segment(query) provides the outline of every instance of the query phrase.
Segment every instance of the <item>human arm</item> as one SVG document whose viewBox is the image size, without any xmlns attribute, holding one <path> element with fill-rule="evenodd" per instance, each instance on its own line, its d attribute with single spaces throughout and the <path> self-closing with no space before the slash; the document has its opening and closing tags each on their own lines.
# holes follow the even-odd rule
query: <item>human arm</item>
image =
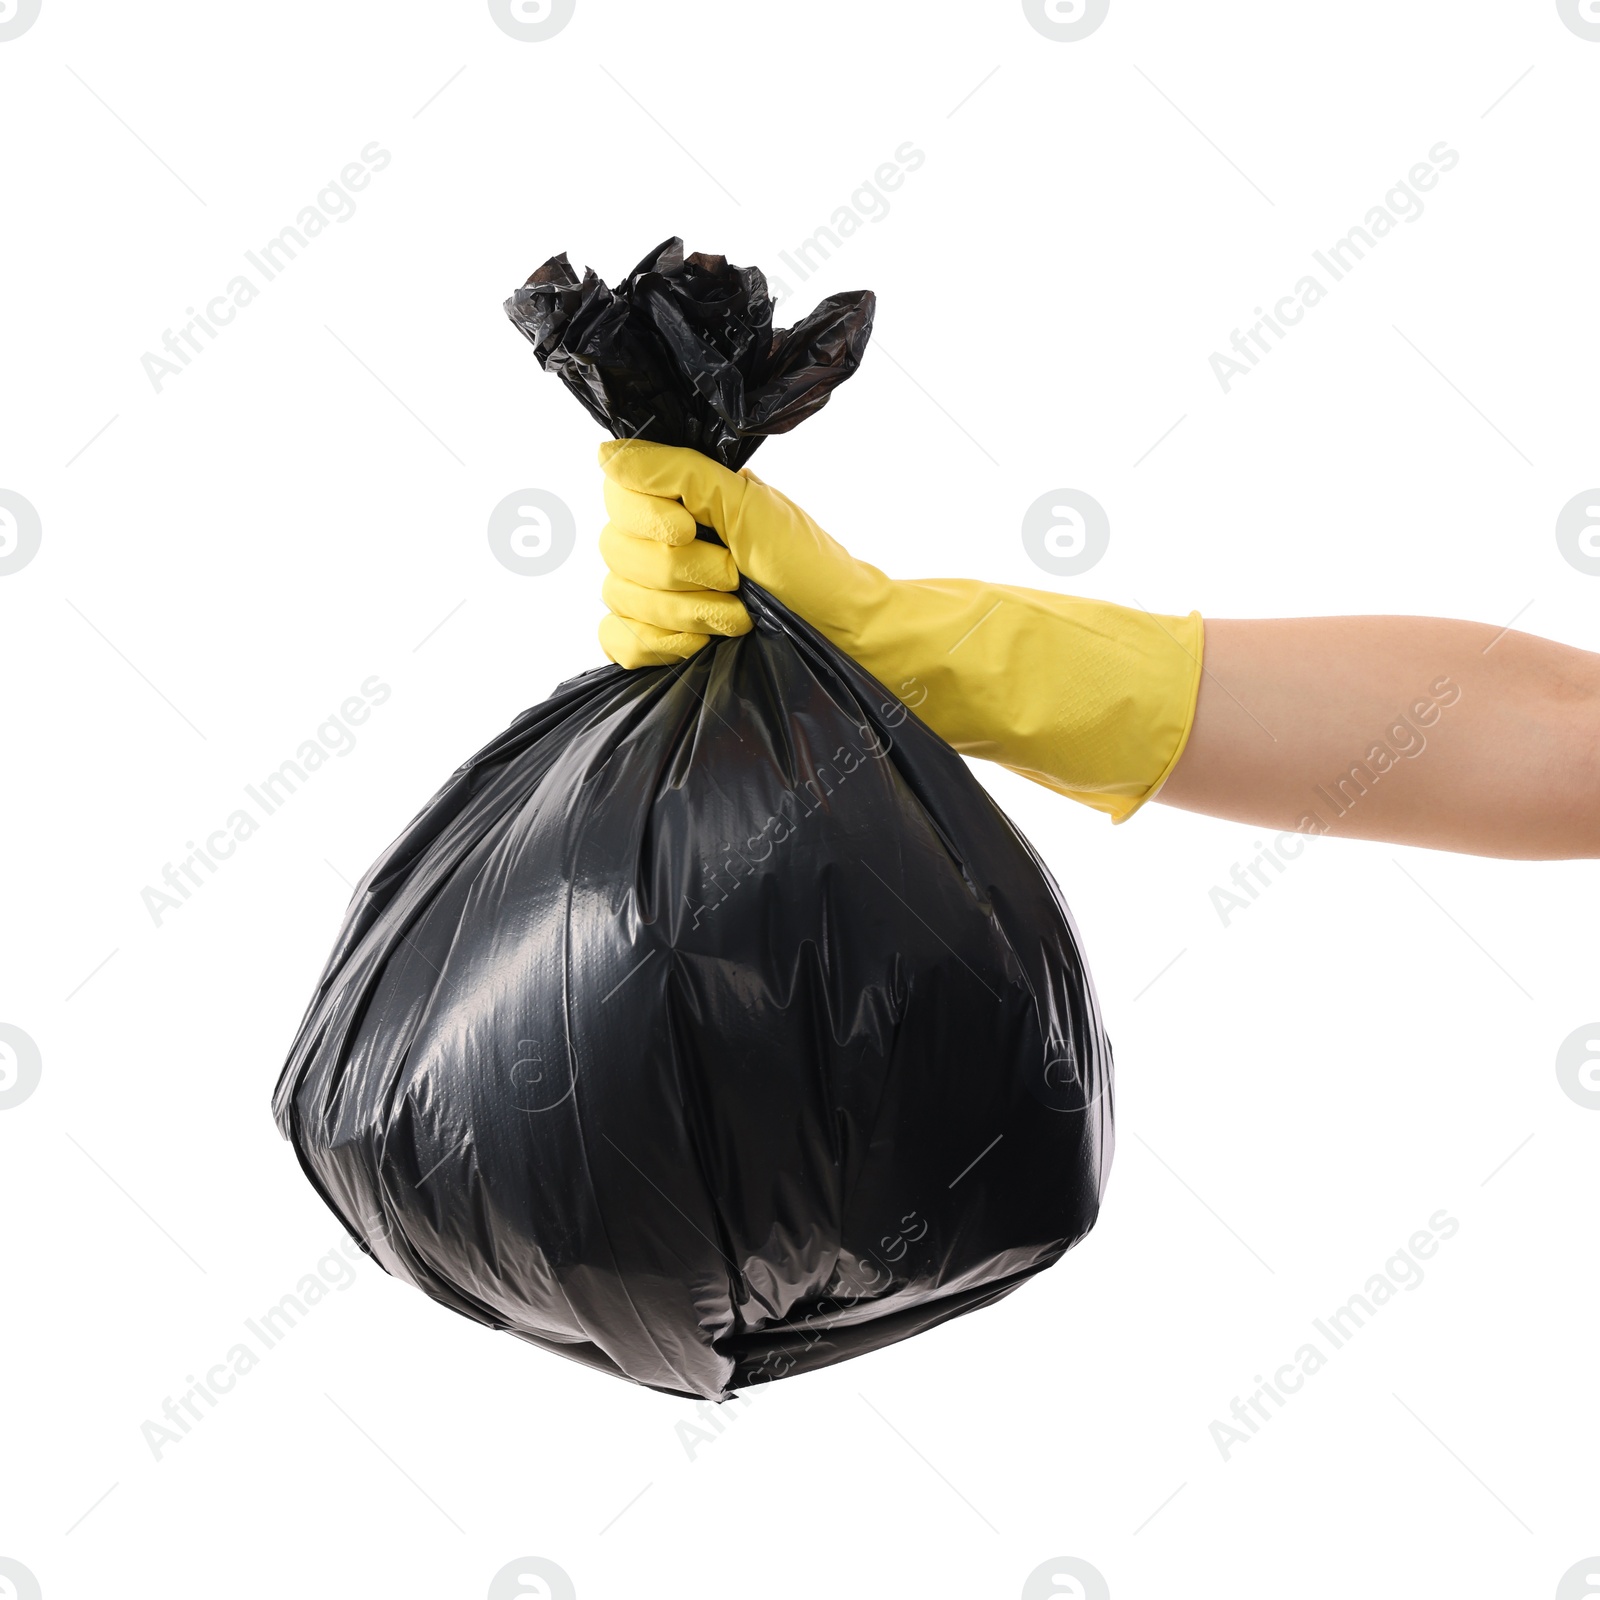
<svg viewBox="0 0 1600 1600">
<path fill-rule="evenodd" d="M 1600 656 L 1487 625 L 1422 618 L 1364 617 L 1210 622 L 1148 613 L 1049 592 L 963 580 L 895 580 L 851 557 L 796 506 L 748 472 L 734 475 L 693 451 L 616 441 L 601 447 L 610 522 L 601 540 L 609 566 L 602 644 L 623 665 L 661 665 L 750 626 L 734 590 L 743 571 L 851 654 L 961 751 L 998 762 L 1123 821 L 1150 799 L 1243 822 L 1504 856 L 1600 856 Z M 728 549 L 694 540 L 696 521 L 714 527 Z"/>
<path fill-rule="evenodd" d="M 1537 859 L 1600 856 L 1600 656 L 1539 637 L 1471 622 L 1406 615 L 1207 621 L 1205 667 L 1194 724 L 1183 756 L 1158 797 L 1165 804 L 1264 827 L 1319 832 L 1491 856 Z"/>
</svg>

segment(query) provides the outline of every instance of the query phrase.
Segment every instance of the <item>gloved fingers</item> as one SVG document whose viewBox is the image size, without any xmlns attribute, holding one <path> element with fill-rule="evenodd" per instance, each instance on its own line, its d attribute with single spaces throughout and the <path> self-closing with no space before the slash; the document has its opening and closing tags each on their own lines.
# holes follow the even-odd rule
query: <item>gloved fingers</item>
<svg viewBox="0 0 1600 1600">
<path fill-rule="evenodd" d="M 602 585 L 602 598 L 609 610 L 633 622 L 644 622 L 665 632 L 735 636 L 750 632 L 752 624 L 743 603 L 733 596 L 709 590 L 673 591 L 648 588 L 612 573 Z"/>
<path fill-rule="evenodd" d="M 599 637 L 602 648 L 609 658 L 627 669 L 667 666 L 693 655 L 710 641 L 707 634 L 666 631 L 643 622 L 608 613 L 600 624 Z"/>
<path fill-rule="evenodd" d="M 626 527 L 613 522 L 602 530 L 598 547 L 610 572 L 650 590 L 714 590 L 731 592 L 739 587 L 740 575 L 729 550 L 699 539 L 678 547 L 630 535 Z"/>
<path fill-rule="evenodd" d="M 625 487 L 608 476 L 603 483 L 605 504 L 610 521 L 631 537 L 671 546 L 688 545 L 696 540 L 696 527 L 694 518 L 679 501 Z"/>
<path fill-rule="evenodd" d="M 680 500 L 697 523 L 712 527 L 726 543 L 732 543 L 731 533 L 736 532 L 739 510 L 750 483 L 699 451 L 636 440 L 606 441 L 599 448 L 599 459 L 609 481 L 648 495 Z"/>
</svg>

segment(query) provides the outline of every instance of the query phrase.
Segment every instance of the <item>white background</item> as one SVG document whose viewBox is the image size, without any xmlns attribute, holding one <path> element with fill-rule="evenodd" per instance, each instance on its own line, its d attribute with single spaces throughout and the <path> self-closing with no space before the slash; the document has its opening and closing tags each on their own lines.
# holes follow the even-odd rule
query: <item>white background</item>
<svg viewBox="0 0 1600 1600">
<path fill-rule="evenodd" d="M 1091 1561 L 1116 1596 L 1552 1595 L 1572 1564 L 1598 1553 L 1594 1112 L 1561 1092 L 1558 1046 L 1597 1015 L 1597 864 L 1516 864 L 1324 840 L 1224 928 L 1208 892 L 1254 852 L 1254 831 L 1152 807 L 1124 829 L 995 769 L 977 770 L 1052 865 L 1084 930 L 1118 1057 L 1120 1142 L 1102 1221 L 1083 1246 L 1004 1303 L 881 1353 L 759 1392 L 691 1455 L 677 1427 L 694 1407 L 587 1371 L 455 1318 L 366 1262 L 158 1462 L 140 1429 L 323 1258 L 340 1236 L 270 1121 L 271 1086 L 358 875 L 461 759 L 598 654 L 599 432 L 502 316 L 501 300 L 557 249 L 613 280 L 667 234 L 772 271 L 908 139 L 927 161 L 784 307 L 784 322 L 836 289 L 878 290 L 878 348 L 822 414 L 762 450 L 757 469 L 890 572 L 1060 586 L 1023 553 L 1022 512 L 1054 487 L 1090 492 L 1110 513 L 1111 549 L 1078 590 L 1208 616 L 1410 611 L 1485 619 L 1600 649 L 1600 581 L 1562 560 L 1553 533 L 1561 505 L 1598 481 L 1595 181 L 1600 48 L 1565 26 L 1555 4 L 1114 4 L 1085 41 L 1047 40 L 1018 5 L 584 1 L 556 38 L 516 42 L 481 3 L 152 7 L 46 0 L 36 25 L 0 47 L 5 358 L 0 373 L 0 487 L 28 497 L 43 522 L 38 557 L 0 582 L 5 785 L 0 1018 L 38 1043 L 40 1087 L 0 1117 L 4 1271 L 0 1555 L 27 1566 L 46 1600 L 80 1596 L 481 1595 L 513 1557 L 556 1561 L 581 1596 L 1015 1595 L 1050 1557 Z M 1444 139 L 1460 163 L 1269 358 L 1224 396 L 1207 360 Z M 1208 1430 L 1443 1207 L 1460 1232 L 1259 1434 L 1225 1461 Z M 140 897 L 374 673 L 394 692 L 315 778 L 158 927 Z M 140 363 L 373 140 L 393 159 L 332 225 L 157 394 Z M 578 518 L 578 550 L 550 576 L 517 577 L 489 551 L 488 511 L 526 486 L 557 493 Z"/>
</svg>

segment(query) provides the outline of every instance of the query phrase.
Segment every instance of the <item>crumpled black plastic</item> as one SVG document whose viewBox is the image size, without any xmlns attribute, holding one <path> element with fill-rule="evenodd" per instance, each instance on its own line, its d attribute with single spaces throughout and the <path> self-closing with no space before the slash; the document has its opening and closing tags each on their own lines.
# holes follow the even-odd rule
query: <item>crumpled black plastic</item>
<svg viewBox="0 0 1600 1600">
<path fill-rule="evenodd" d="M 697 448 L 734 470 L 745 462 L 765 435 L 786 432 L 825 403 L 832 390 L 856 369 L 871 332 L 876 299 L 869 291 L 829 296 L 793 329 L 773 330 L 773 305 L 760 269 L 732 267 L 721 255 L 685 254 L 676 236 L 656 248 L 613 291 L 588 268 L 580 284 L 564 252 L 543 264 L 506 304 L 507 314 L 533 345 L 541 366 L 559 376 L 600 423 L 617 436 Z"/>
<path fill-rule="evenodd" d="M 273 1108 L 308 1177 L 348 1229 L 385 1268 L 463 1315 L 608 1372 L 675 1394 L 710 1398 L 874 1350 L 998 1299 L 1053 1262 L 1094 1225 L 1112 1150 L 1111 1056 L 1074 924 L 1050 874 L 957 755 L 895 696 L 755 584 L 743 583 L 755 630 L 659 670 L 604 667 L 569 681 L 461 767 L 363 879 L 279 1082 Z M 871 326 L 871 296 L 836 296 L 789 333 L 773 334 L 762 274 L 682 252 L 674 239 L 613 291 L 555 257 L 507 307 L 540 354 L 612 432 L 706 447 L 730 465 L 817 407 L 858 362 Z"/>
</svg>

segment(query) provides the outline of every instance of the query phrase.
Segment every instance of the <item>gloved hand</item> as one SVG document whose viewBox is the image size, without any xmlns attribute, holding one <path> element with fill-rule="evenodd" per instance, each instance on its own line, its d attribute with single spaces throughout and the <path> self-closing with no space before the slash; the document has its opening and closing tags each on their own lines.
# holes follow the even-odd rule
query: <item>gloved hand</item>
<svg viewBox="0 0 1600 1600">
<path fill-rule="evenodd" d="M 625 667 L 657 666 L 691 655 L 713 636 L 749 632 L 750 617 L 733 593 L 743 572 L 823 634 L 901 698 L 958 751 L 992 760 L 1123 822 L 1157 791 L 1182 754 L 1194 716 L 1204 647 L 1202 618 L 1159 616 L 1098 601 L 970 580 L 895 580 L 855 559 L 794 504 L 748 470 L 735 474 L 698 451 L 629 440 L 600 446 L 608 521 L 600 548 L 610 570 L 602 595 L 610 610 L 599 631 L 606 654 Z M 695 522 L 713 527 L 728 548 L 695 539 Z"/>
</svg>

